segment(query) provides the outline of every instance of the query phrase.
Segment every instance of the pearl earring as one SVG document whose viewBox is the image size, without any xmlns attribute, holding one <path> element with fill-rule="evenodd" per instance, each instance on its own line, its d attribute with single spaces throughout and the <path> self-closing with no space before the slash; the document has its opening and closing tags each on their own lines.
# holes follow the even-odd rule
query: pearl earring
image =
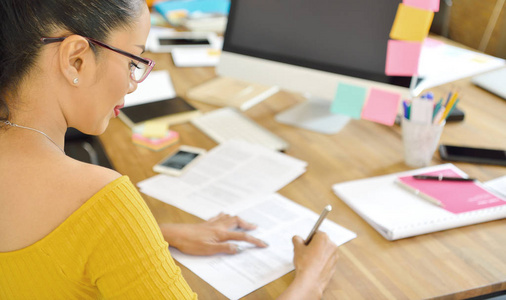
<svg viewBox="0 0 506 300">
<path fill-rule="evenodd" d="M 78 78 L 74 78 L 73 83 L 75 84 L 79 83 L 79 79 Z"/>
</svg>

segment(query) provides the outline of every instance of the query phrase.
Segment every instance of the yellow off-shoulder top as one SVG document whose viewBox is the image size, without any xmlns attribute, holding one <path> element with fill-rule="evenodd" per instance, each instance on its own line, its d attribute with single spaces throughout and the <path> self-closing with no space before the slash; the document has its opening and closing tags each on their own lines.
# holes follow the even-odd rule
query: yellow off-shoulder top
<svg viewBox="0 0 506 300">
<path fill-rule="evenodd" d="M 27 247 L 19 250 L 0 253 L 0 299 L 192 299 L 198 298 L 181 275 L 180 269 L 174 262 L 169 252 L 168 247 L 152 214 L 142 198 L 127 176 L 123 176 L 108 184 L 85 203 L 53 231 L 42 239 Z"/>
</svg>

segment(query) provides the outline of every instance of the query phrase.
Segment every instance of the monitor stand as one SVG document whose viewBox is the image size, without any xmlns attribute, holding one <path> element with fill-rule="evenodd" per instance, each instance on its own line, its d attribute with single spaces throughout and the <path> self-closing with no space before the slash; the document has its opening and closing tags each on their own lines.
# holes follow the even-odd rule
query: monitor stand
<svg viewBox="0 0 506 300">
<path fill-rule="evenodd" d="M 275 120 L 281 123 L 290 125 L 325 134 L 333 134 L 337 133 L 348 123 L 351 118 L 347 116 L 331 113 L 330 108 L 331 102 L 327 100 L 315 98 L 308 98 L 308 100 L 300 104 L 298 104 L 280 113 L 275 116 Z"/>
</svg>

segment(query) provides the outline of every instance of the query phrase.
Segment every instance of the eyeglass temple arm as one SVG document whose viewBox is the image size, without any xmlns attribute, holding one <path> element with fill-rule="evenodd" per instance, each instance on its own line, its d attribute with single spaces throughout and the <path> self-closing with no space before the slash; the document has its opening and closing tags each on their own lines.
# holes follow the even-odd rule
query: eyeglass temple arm
<svg viewBox="0 0 506 300">
<path fill-rule="evenodd" d="M 48 44 L 57 42 L 61 42 L 67 37 L 55 38 L 50 38 L 42 37 L 44 38 L 40 38 L 40 41 L 45 44 Z"/>
<path fill-rule="evenodd" d="M 116 52 L 120 53 L 126 56 L 135 60 L 140 61 L 151 67 L 155 64 L 153 60 L 146 59 L 132 54 L 117 48 L 108 45 L 94 39 L 90 38 L 84 38 L 86 39 L 91 43 L 93 43 L 113 51 Z M 66 39 L 66 37 L 52 38 L 42 37 L 44 38 L 40 38 L 40 41 L 45 44 L 48 44 L 57 42 L 61 42 Z"/>
</svg>

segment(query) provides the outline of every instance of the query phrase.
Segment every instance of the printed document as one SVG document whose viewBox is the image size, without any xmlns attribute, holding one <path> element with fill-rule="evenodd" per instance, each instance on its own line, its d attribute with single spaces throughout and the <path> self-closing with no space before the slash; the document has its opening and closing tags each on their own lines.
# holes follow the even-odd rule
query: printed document
<svg viewBox="0 0 506 300">
<path fill-rule="evenodd" d="M 247 232 L 270 245 L 266 248 L 258 248 L 249 244 L 241 243 L 246 249 L 242 253 L 234 255 L 197 256 L 187 255 L 173 248 L 170 249 L 172 256 L 178 261 L 215 288 L 229 299 L 239 299 L 294 269 L 293 260 L 293 245 L 291 240 L 294 235 L 298 235 L 305 239 L 318 218 L 318 214 L 278 194 L 273 194 L 266 196 L 262 196 L 244 204 L 242 208 L 235 210 L 229 210 L 225 212 L 237 215 L 246 220 L 258 224 L 257 230 Z M 327 219 L 321 225 L 320 230 L 327 233 L 332 241 L 338 245 L 341 245 L 356 237 L 356 234 Z"/>
<path fill-rule="evenodd" d="M 307 163 L 279 152 L 268 149 L 262 146 L 242 141 L 233 140 L 221 144 L 212 149 L 189 170 L 180 177 L 173 177 L 165 175 L 158 175 L 138 183 L 141 192 L 206 220 L 222 212 L 243 207 L 244 203 L 251 201 L 252 196 L 259 195 L 269 195 L 280 189 L 304 173 Z"/>
</svg>

